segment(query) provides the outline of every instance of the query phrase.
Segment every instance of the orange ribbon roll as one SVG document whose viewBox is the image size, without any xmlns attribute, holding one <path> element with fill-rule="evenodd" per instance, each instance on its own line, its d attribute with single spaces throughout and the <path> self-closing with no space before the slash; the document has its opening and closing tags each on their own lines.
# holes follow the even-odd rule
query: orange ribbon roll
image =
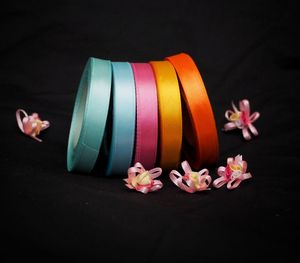
<svg viewBox="0 0 300 263">
<path fill-rule="evenodd" d="M 154 72 L 156 80 L 159 114 L 159 141 L 158 156 L 159 164 L 163 169 L 170 170 L 179 165 L 182 142 L 182 116 L 181 101 L 179 85 L 175 70 L 171 63 L 167 61 L 154 61 L 150 63 Z"/>
<path fill-rule="evenodd" d="M 174 66 L 181 84 L 181 93 L 185 102 L 183 106 L 184 131 L 183 132 L 183 152 L 185 157 L 194 169 L 198 169 L 204 165 L 214 164 L 218 160 L 219 150 L 218 137 L 213 113 L 209 99 L 201 76 L 196 65 L 191 57 L 184 53 L 165 58 Z"/>
</svg>

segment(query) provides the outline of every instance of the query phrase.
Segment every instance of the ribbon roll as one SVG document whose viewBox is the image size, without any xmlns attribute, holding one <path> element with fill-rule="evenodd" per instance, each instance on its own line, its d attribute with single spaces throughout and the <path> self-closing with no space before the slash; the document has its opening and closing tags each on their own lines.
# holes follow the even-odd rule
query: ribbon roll
<svg viewBox="0 0 300 263">
<path fill-rule="evenodd" d="M 90 58 L 87 63 L 83 72 L 80 82 L 75 102 L 69 136 L 67 156 L 67 171 L 90 172 L 93 168 L 97 160 L 105 129 L 111 92 L 111 82 L 112 74 L 110 61 L 102 60 L 94 58 Z"/>
<path fill-rule="evenodd" d="M 176 73 L 171 63 L 167 61 L 153 61 L 155 62 L 150 62 L 155 74 L 158 98 L 159 118 L 159 132 L 160 136 L 159 143 L 159 165 L 164 169 L 170 170 L 178 166 L 180 160 L 180 156 L 182 141 L 182 116 L 180 92 Z"/>
<path fill-rule="evenodd" d="M 112 92 L 113 96 L 112 119 L 112 124 L 111 141 L 106 172 L 107 176 L 126 173 L 127 169 L 131 164 L 133 153 L 135 134 L 136 108 L 135 87 L 133 72 L 129 63 L 125 62 L 112 62 L 113 76 L 113 83 Z"/>
<path fill-rule="evenodd" d="M 165 59 L 173 64 L 175 68 L 181 84 L 181 89 L 185 105 L 185 109 L 187 110 L 188 118 L 184 118 L 186 121 L 183 134 L 184 142 L 183 151 L 186 158 L 193 168 L 198 169 L 204 165 L 216 163 L 219 153 L 218 137 L 213 113 L 207 93 L 202 79 L 197 67 L 191 57 L 184 53 L 168 57 Z"/>
<path fill-rule="evenodd" d="M 153 71 L 151 67 L 148 63 L 133 63 L 131 64 L 133 71 L 135 80 L 136 94 L 136 106 L 137 110 L 136 115 L 136 131 L 135 150 L 134 163 L 143 163 L 145 168 L 148 169 L 154 167 L 156 159 L 157 148 L 158 140 L 158 108 L 156 86 L 155 79 Z"/>
</svg>

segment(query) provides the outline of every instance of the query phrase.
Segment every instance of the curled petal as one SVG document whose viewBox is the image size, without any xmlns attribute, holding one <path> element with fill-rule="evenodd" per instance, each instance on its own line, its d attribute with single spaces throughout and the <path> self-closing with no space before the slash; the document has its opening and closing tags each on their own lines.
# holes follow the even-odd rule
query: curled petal
<svg viewBox="0 0 300 263">
<path fill-rule="evenodd" d="M 162 174 L 162 169 L 158 167 L 156 168 L 154 168 L 149 171 L 150 174 L 152 179 L 154 179 L 158 177 Z"/>
<path fill-rule="evenodd" d="M 250 114 L 250 104 L 248 100 L 247 99 L 243 99 L 243 100 L 239 102 L 240 111 L 243 112 L 244 112 L 244 113 L 248 118 Z"/>
<path fill-rule="evenodd" d="M 230 103 L 232 104 L 232 108 L 233 108 L 235 113 L 239 112 L 239 111 L 235 105 L 233 101 Z"/>
<path fill-rule="evenodd" d="M 246 161 L 242 161 L 242 165 L 243 169 L 242 168 L 243 175 L 247 170 L 247 162 Z"/>
<path fill-rule="evenodd" d="M 254 112 L 249 118 L 249 119 L 251 123 L 256 121 L 260 116 L 260 113 L 258 112 Z"/>
<path fill-rule="evenodd" d="M 133 189 L 135 188 L 129 184 L 125 184 L 128 188 Z"/>
<path fill-rule="evenodd" d="M 225 113 L 225 118 L 230 121 L 230 116 L 235 113 L 231 110 L 227 110 Z"/>
<path fill-rule="evenodd" d="M 211 176 L 207 175 L 203 175 L 202 177 L 201 175 L 199 182 L 200 180 L 200 185 L 201 185 L 205 186 L 203 187 L 206 188 L 211 184 L 212 180 Z M 202 189 L 205 190 L 207 189 Z"/>
<path fill-rule="evenodd" d="M 243 180 L 238 179 L 234 179 L 232 180 L 227 183 L 227 187 L 229 190 L 233 190 L 233 189 L 237 188 L 242 181 Z"/>
<path fill-rule="evenodd" d="M 239 178 L 239 179 L 244 180 L 246 180 L 252 178 L 252 177 L 251 173 L 246 173 L 242 174 Z"/>
<path fill-rule="evenodd" d="M 249 132 L 247 127 L 246 127 L 242 129 L 242 132 L 244 139 L 249 140 L 251 139 L 251 136 Z"/>
<path fill-rule="evenodd" d="M 236 178 L 232 180 L 227 183 L 227 188 L 230 190 L 237 188 L 242 181 L 245 180 L 250 179 L 252 177 L 251 173 L 243 173 L 243 174 Z M 247 169 L 247 164 L 246 167 Z"/>
<path fill-rule="evenodd" d="M 209 173 L 208 169 L 205 168 L 203 169 L 198 172 L 200 176 L 209 175 Z"/>
<path fill-rule="evenodd" d="M 227 159 L 227 164 L 231 164 L 230 163 L 234 162 L 234 158 L 230 157 L 228 158 Z"/>
<path fill-rule="evenodd" d="M 28 116 L 26 112 L 22 109 L 18 109 L 16 112 L 16 117 L 18 125 L 21 131 L 24 133 L 24 124 L 28 122 L 29 118 L 28 120 Z M 21 118 L 21 114 L 22 112 L 24 116 L 25 115 L 25 117 L 23 117 L 22 121 Z"/>
<path fill-rule="evenodd" d="M 224 166 L 220 166 L 217 171 L 218 175 L 221 177 L 225 176 L 225 172 L 226 168 Z"/>
<path fill-rule="evenodd" d="M 257 136 L 258 135 L 258 131 L 257 130 L 253 125 L 254 124 L 249 124 L 249 126 L 248 126 L 253 135 Z"/>
<path fill-rule="evenodd" d="M 192 170 L 188 162 L 187 161 L 183 161 L 182 164 L 181 163 L 183 169 L 185 173 L 188 173 L 192 171 Z"/>
<path fill-rule="evenodd" d="M 162 182 L 159 180 L 154 180 L 154 183 L 150 190 L 152 191 L 156 191 L 162 188 L 163 186 Z"/>
<path fill-rule="evenodd" d="M 178 171 L 174 170 L 172 170 L 169 175 L 170 178 L 175 185 L 179 186 L 179 183 L 182 182 L 182 176 Z"/>
<path fill-rule="evenodd" d="M 229 122 L 225 124 L 224 127 L 224 131 L 226 131 L 233 130 L 238 128 L 236 124 L 232 122 Z"/>
<path fill-rule="evenodd" d="M 182 182 L 179 183 L 179 188 L 189 193 L 195 193 L 197 190 L 194 188 L 190 186 L 188 186 Z"/>
<path fill-rule="evenodd" d="M 144 194 L 147 194 L 150 190 L 150 188 L 146 187 L 140 187 L 138 188 L 134 188 L 139 192 L 140 192 Z"/>
<path fill-rule="evenodd" d="M 238 154 L 240 155 L 238 155 L 234 158 L 235 159 L 231 158 L 232 162 L 234 162 L 234 164 L 242 165 L 243 161 L 243 159 L 242 155 Z"/>
<path fill-rule="evenodd" d="M 222 177 L 219 178 L 213 181 L 213 185 L 215 188 L 219 188 L 223 186 L 223 185 L 227 183 L 227 182 L 226 178 Z"/>
</svg>

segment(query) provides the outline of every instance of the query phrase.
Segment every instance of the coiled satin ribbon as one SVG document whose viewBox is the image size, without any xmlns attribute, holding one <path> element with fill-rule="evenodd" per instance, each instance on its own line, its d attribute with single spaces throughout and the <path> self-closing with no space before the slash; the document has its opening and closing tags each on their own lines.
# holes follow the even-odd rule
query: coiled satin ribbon
<svg viewBox="0 0 300 263">
<path fill-rule="evenodd" d="M 67 160 L 67 171 L 90 172 L 93 168 L 98 156 L 99 151 L 102 141 L 106 123 L 111 91 L 111 82 L 112 74 L 110 61 L 102 60 L 94 58 L 90 58 L 87 63 L 83 72 L 79 86 L 74 107 L 68 143 Z"/>
<path fill-rule="evenodd" d="M 202 79 L 197 67 L 191 57 L 184 53 L 168 57 L 165 59 L 170 61 L 176 69 L 181 85 L 182 94 L 185 102 L 185 107 L 188 112 L 189 118 L 183 118 L 188 120 L 184 125 L 184 142 L 183 151 L 186 158 L 193 168 L 198 169 L 205 164 L 212 164 L 217 161 L 219 152 L 218 139 L 216 127 L 213 113 L 207 93 Z"/>
<path fill-rule="evenodd" d="M 159 165 L 164 169 L 170 170 L 177 167 L 179 163 L 182 141 L 182 116 L 180 92 L 176 73 L 171 63 L 167 61 L 153 61 L 155 62 L 150 62 L 155 74 L 158 98 L 159 112 L 159 131 L 160 135 L 159 142 Z"/>
<path fill-rule="evenodd" d="M 153 71 L 151 67 L 148 63 L 133 63 L 131 64 L 133 71 L 135 80 L 136 96 L 136 105 L 137 109 L 136 116 L 136 128 L 135 151 L 134 163 L 138 162 L 142 163 L 146 169 L 151 169 L 155 165 L 157 149 L 158 139 L 158 108 L 156 86 L 155 79 Z"/>
<path fill-rule="evenodd" d="M 112 121 L 112 135 L 108 162 L 106 171 L 106 175 L 119 174 L 124 174 L 131 164 L 133 152 L 135 133 L 136 110 L 135 87 L 133 72 L 129 63 L 125 62 L 112 62 L 113 76 L 113 88 L 112 92 L 113 98 Z"/>
</svg>

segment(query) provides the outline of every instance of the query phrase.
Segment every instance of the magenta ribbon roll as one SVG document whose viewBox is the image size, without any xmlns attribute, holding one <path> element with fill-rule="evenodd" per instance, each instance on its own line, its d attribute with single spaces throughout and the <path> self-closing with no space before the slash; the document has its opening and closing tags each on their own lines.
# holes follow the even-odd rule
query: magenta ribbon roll
<svg viewBox="0 0 300 263">
<path fill-rule="evenodd" d="M 136 91 L 136 138 L 135 144 L 134 163 L 139 162 L 143 164 L 146 169 L 152 169 L 155 165 L 156 157 L 157 153 L 158 137 L 158 107 L 156 86 L 155 77 L 151 66 L 147 63 L 131 63 L 134 75 Z"/>
</svg>

